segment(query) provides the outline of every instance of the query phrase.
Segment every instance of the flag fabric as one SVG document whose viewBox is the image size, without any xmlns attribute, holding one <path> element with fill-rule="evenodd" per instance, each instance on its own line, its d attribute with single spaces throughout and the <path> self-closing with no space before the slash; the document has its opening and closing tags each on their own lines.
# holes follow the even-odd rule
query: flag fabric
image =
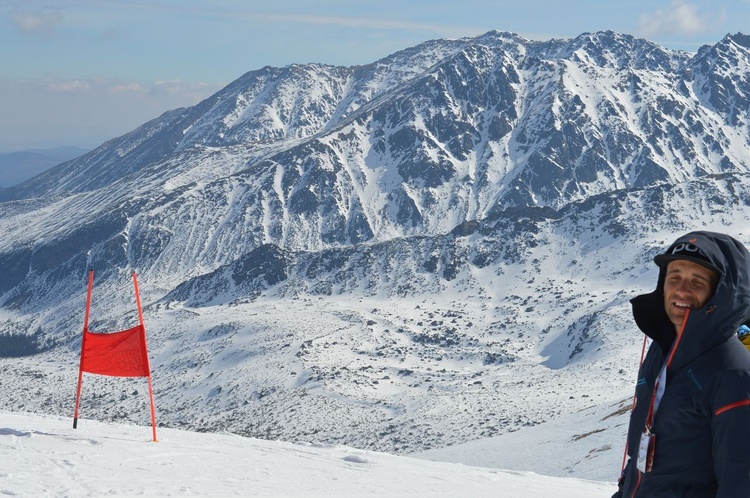
<svg viewBox="0 0 750 498">
<path fill-rule="evenodd" d="M 157 441 L 155 408 L 151 376 L 147 350 L 144 321 L 136 273 L 132 274 L 139 321 L 139 325 L 126 330 L 110 333 L 91 333 L 88 328 L 94 273 L 91 269 L 89 274 L 80 362 L 74 412 L 73 429 L 77 428 L 83 376 L 84 372 L 101 375 L 125 377 L 146 377 L 148 384 L 148 392 L 150 401 L 153 442 Z"/>
<path fill-rule="evenodd" d="M 81 369 L 85 372 L 102 375 L 126 377 L 146 377 L 150 375 L 147 355 L 144 347 L 145 341 L 145 331 L 143 325 L 139 325 L 130 329 L 112 333 L 93 333 L 89 331 L 85 331 L 81 362 Z"/>
</svg>

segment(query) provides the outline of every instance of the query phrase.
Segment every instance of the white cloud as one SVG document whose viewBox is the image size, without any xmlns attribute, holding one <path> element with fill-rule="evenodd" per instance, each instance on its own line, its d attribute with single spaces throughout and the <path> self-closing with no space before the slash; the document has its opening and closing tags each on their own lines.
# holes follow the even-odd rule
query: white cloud
<svg viewBox="0 0 750 498">
<path fill-rule="evenodd" d="M 91 85 L 88 81 L 72 80 L 49 80 L 47 83 L 47 88 L 50 92 L 69 93 L 78 93 L 87 91 L 91 89 Z"/>
<path fill-rule="evenodd" d="M 177 79 L 173 80 L 146 82 L 140 82 L 106 78 L 99 77 L 87 79 L 70 79 L 25 80 L 23 83 L 29 88 L 36 87 L 42 91 L 46 90 L 51 93 L 66 94 L 80 94 L 97 95 L 130 93 L 152 98 L 160 96 L 178 99 L 193 100 L 195 104 L 201 99 L 206 97 L 211 93 L 218 90 L 218 86 L 203 82 L 192 82 Z"/>
<path fill-rule="evenodd" d="M 157 81 L 149 86 L 149 91 L 153 93 L 186 94 L 194 94 L 196 93 L 203 94 L 207 91 L 212 90 L 218 90 L 215 86 L 202 82 L 188 82 L 178 79 L 173 80 Z"/>
<path fill-rule="evenodd" d="M 126 92 L 143 92 L 143 86 L 137 83 L 131 83 L 116 84 L 111 86 L 110 88 L 113 92 L 117 93 Z"/>
<path fill-rule="evenodd" d="M 30 35 L 46 35 L 52 33 L 63 18 L 63 14 L 61 10 L 55 9 L 48 9 L 37 11 L 23 11 L 17 10 L 10 13 L 10 21 L 17 31 L 23 34 Z"/>
<path fill-rule="evenodd" d="M 723 11 L 710 15 L 700 12 L 697 6 L 682 0 L 672 0 L 668 7 L 654 12 L 641 14 L 638 21 L 638 32 L 644 36 L 649 37 L 667 34 L 685 36 L 692 36 L 709 32 L 724 22 L 725 16 Z"/>
<path fill-rule="evenodd" d="M 409 21 L 410 20 L 365 17 L 325 16 L 298 14 L 281 14 L 245 12 L 237 14 L 241 17 L 250 18 L 266 22 L 304 24 L 311 25 L 327 25 L 374 30 L 401 30 L 438 33 L 452 32 L 465 33 L 467 29 L 444 24 L 433 24 Z"/>
<path fill-rule="evenodd" d="M 221 85 L 176 80 L 172 81 L 146 82 L 119 80 L 107 78 L 73 79 L 37 79 L 15 80 L 0 77 L 0 137 L 0 151 L 22 150 L 27 148 L 72 145 L 83 147 L 95 147 L 108 140 L 128 132 L 168 110 L 194 105 L 220 89 Z"/>
</svg>

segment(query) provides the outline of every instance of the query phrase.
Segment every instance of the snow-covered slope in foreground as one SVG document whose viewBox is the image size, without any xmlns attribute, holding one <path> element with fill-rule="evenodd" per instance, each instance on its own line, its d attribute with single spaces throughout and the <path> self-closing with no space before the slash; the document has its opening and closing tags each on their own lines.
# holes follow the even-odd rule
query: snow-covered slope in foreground
<svg viewBox="0 0 750 498">
<path fill-rule="evenodd" d="M 80 419 L 78 430 L 72 429 L 70 419 L 0 411 L 0 495 L 7 496 L 219 496 L 430 496 L 478 496 L 582 498 L 608 496 L 614 489 L 614 484 L 544 476 L 526 472 L 515 472 L 428 461 L 336 446 L 304 445 L 267 441 L 224 434 L 197 433 L 171 429 L 159 429 L 159 443 L 150 442 L 151 430 L 146 427 L 108 424 Z"/>
<path fill-rule="evenodd" d="M 456 445 L 410 454 L 415 457 L 474 466 L 533 472 L 544 475 L 575 476 L 598 481 L 607 481 L 616 479 L 621 468 L 624 454 L 625 434 L 633 398 L 626 398 L 621 400 L 596 405 L 533 427 L 527 427 L 517 431 L 490 438 L 484 438 Z"/>
</svg>

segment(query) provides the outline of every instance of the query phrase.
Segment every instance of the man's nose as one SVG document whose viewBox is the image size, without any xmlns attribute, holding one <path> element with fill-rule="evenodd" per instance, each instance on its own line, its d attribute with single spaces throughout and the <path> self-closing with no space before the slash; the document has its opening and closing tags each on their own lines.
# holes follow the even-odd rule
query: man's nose
<svg viewBox="0 0 750 498">
<path fill-rule="evenodd" d="M 684 293 L 687 292 L 692 292 L 692 286 L 690 282 L 686 280 L 682 280 L 677 288 L 677 290 Z"/>
</svg>

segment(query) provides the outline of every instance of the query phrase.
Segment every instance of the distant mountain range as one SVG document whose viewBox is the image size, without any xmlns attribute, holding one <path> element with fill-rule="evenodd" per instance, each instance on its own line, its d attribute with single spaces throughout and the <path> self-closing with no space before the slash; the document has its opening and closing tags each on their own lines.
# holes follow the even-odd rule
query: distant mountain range
<svg viewBox="0 0 750 498">
<path fill-rule="evenodd" d="M 56 165 L 83 155 L 90 150 L 71 146 L 65 146 L 47 149 L 34 149 L 12 152 L 0 153 L 0 187 L 10 187 L 29 179 Z"/>
<path fill-rule="evenodd" d="M 617 402 L 631 395 L 641 338 L 629 318 L 629 298 L 655 285 L 653 255 L 681 233 L 698 227 L 726 231 L 750 243 L 750 37 L 737 33 L 692 53 L 670 51 L 646 40 L 611 32 L 586 33 L 570 40 L 532 41 L 511 33 L 493 31 L 478 37 L 427 42 L 364 66 L 344 67 L 311 64 L 253 70 L 194 107 L 173 110 L 94 150 L 0 192 L 0 332 L 18 353 L 0 362 L 0 376 L 9 409 L 67 413 L 79 349 L 86 269 L 96 270 L 92 329 L 123 329 L 134 320 L 130 272 L 137 271 L 143 289 L 161 423 L 202 430 L 225 430 L 271 438 L 321 441 L 405 453 L 516 431 L 592 405 Z M 130 381 L 94 378 L 85 410 L 97 417 L 146 422 L 142 386 Z"/>
</svg>

